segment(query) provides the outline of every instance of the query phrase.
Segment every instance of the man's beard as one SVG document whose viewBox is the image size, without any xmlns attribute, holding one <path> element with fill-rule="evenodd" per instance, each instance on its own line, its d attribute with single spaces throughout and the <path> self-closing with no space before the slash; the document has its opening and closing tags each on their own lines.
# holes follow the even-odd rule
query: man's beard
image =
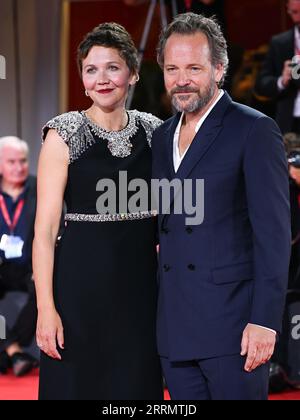
<svg viewBox="0 0 300 420">
<path fill-rule="evenodd" d="M 198 90 L 188 87 L 177 87 L 170 91 L 172 103 L 175 109 L 179 112 L 184 112 L 191 113 L 198 112 L 205 108 L 214 96 L 216 89 L 216 83 L 213 77 L 212 77 L 208 86 L 205 88 L 203 94 Z M 197 98 L 188 103 L 184 105 L 181 100 L 177 98 L 175 94 L 182 92 L 189 92 L 197 94 Z M 180 95 L 183 101 L 188 99 L 190 95 Z"/>
</svg>

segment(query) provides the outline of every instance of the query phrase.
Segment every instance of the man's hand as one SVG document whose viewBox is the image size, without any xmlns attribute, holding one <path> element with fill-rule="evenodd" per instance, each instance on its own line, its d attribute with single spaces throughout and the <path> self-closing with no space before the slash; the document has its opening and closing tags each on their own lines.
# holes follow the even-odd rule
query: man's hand
<svg viewBox="0 0 300 420">
<path fill-rule="evenodd" d="M 243 356 L 247 355 L 247 358 L 244 369 L 248 372 L 252 372 L 254 370 L 258 367 L 268 362 L 272 356 L 274 351 L 276 340 L 276 334 L 266 329 L 256 325 L 248 324 L 244 331 L 242 340 L 241 349 L 242 349 L 241 354 Z"/>
<path fill-rule="evenodd" d="M 292 66 L 291 68 L 292 61 L 290 60 L 286 60 L 284 64 L 284 67 L 282 73 L 282 83 L 285 88 L 287 87 L 290 82 L 292 78 Z"/>
</svg>

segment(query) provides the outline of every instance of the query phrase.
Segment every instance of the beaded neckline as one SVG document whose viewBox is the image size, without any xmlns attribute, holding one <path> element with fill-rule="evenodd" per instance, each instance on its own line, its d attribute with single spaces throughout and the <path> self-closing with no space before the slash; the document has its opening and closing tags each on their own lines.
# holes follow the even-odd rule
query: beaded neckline
<svg viewBox="0 0 300 420">
<path fill-rule="evenodd" d="M 123 158 L 127 157 L 131 154 L 131 150 L 133 146 L 130 140 L 138 131 L 138 127 L 136 121 L 136 113 L 132 111 L 127 112 L 128 118 L 128 123 L 125 128 L 119 131 L 108 131 L 104 129 L 98 125 L 87 116 L 85 111 L 82 111 L 81 114 L 85 122 L 89 127 L 93 133 L 97 136 L 102 139 L 107 140 L 108 144 L 108 148 L 113 156 Z"/>
<path fill-rule="evenodd" d="M 140 127 L 145 131 L 147 143 L 151 149 L 153 131 L 161 125 L 162 121 L 150 114 L 133 110 L 128 112 L 128 125 L 122 130 L 113 132 L 109 132 L 100 127 L 86 116 L 84 111 L 74 111 L 59 115 L 50 120 L 43 128 L 43 141 L 49 129 L 55 129 L 63 140 L 69 146 L 69 163 L 75 162 L 86 150 L 97 142 L 96 136 L 102 139 L 100 141 L 105 141 L 108 149 L 113 156 L 121 158 L 125 158 L 132 153 L 132 145 L 130 140 L 138 131 Z"/>
</svg>

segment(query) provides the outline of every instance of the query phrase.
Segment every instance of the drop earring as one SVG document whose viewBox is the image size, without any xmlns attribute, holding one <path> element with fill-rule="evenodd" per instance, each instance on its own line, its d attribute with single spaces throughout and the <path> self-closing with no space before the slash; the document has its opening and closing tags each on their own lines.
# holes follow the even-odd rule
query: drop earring
<svg viewBox="0 0 300 420">
<path fill-rule="evenodd" d="M 131 87 L 137 83 L 140 79 L 140 77 L 138 74 L 134 77 L 137 77 L 134 79 L 136 80 L 129 83 Z"/>
<path fill-rule="evenodd" d="M 85 90 L 85 94 L 88 98 L 89 96 L 89 94 L 87 90 Z"/>
</svg>

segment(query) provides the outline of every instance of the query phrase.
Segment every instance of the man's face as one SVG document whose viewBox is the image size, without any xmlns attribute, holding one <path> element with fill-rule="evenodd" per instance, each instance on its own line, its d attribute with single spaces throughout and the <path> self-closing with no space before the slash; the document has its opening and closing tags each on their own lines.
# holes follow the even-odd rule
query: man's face
<svg viewBox="0 0 300 420">
<path fill-rule="evenodd" d="M 296 25 L 300 26 L 300 1 L 298 0 L 289 0 L 287 4 L 287 11 L 295 25 Z"/>
<path fill-rule="evenodd" d="M 223 73 L 223 67 L 220 63 L 216 68 L 211 65 L 211 56 L 208 41 L 205 35 L 201 33 L 191 35 L 172 34 L 166 42 L 164 56 L 164 73 L 165 85 L 168 93 L 171 97 L 174 106 L 179 112 L 195 113 L 200 112 L 210 101 L 213 97 L 217 89 L 217 83 L 221 80 Z"/>
<path fill-rule="evenodd" d="M 289 167 L 289 171 L 290 177 L 294 180 L 296 184 L 300 187 L 300 168 L 296 168 L 291 165 Z"/>
<path fill-rule="evenodd" d="M 24 150 L 15 148 L 10 146 L 5 146 L 2 150 L 2 155 L 0 158 L 0 173 L 4 181 L 12 185 L 19 185 L 24 183 L 28 177 L 29 173 L 29 167 L 28 156 Z"/>
</svg>

